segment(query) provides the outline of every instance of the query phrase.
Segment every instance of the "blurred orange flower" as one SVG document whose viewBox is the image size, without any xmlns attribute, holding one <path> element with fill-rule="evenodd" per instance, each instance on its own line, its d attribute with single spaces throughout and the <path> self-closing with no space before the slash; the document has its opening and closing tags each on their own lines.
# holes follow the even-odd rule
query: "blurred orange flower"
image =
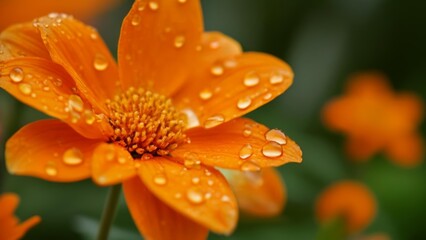
<svg viewBox="0 0 426 240">
<path fill-rule="evenodd" d="M 423 140 L 417 132 L 417 128 L 422 119 L 424 106 L 422 101 L 416 95 L 409 93 L 394 93 L 390 87 L 385 76 L 379 73 L 370 72 L 355 75 L 349 80 L 345 95 L 331 101 L 323 108 L 323 119 L 325 124 L 331 129 L 345 133 L 348 137 L 346 148 L 348 153 L 357 160 L 366 160 L 379 151 L 384 151 L 392 161 L 403 166 L 413 166 L 418 164 L 423 160 L 424 146 Z"/>
<path fill-rule="evenodd" d="M 38 0 L 36 4 L 31 0 L 2 0 L 0 3 L 0 30 L 5 29 L 8 25 L 26 21 L 30 21 L 35 18 L 44 15 L 46 15 L 51 12 L 65 12 L 71 14 L 80 19 L 86 19 L 93 18 L 94 14 L 100 13 L 110 8 L 119 2 L 118 0 L 89 0 L 91 1 L 83 0 Z"/>
<path fill-rule="evenodd" d="M 33 176 L 56 182 L 70 182 L 92 177 L 97 184 L 106 186 L 123 183 L 126 200 L 136 225 L 147 239 L 205 239 L 209 229 L 217 233 L 230 234 L 235 227 L 238 216 L 236 199 L 224 177 L 215 167 L 243 171 L 257 171 L 291 162 L 302 162 L 302 153 L 298 145 L 279 130 L 268 128 L 251 120 L 239 117 L 274 99 L 292 84 L 293 74 L 289 66 L 277 58 L 261 53 L 242 53 L 241 46 L 234 40 L 218 32 L 203 33 L 202 15 L 199 1 L 142 1 L 136 1 L 123 23 L 118 49 L 118 65 L 114 60 L 100 37 L 95 30 L 64 14 L 51 14 L 29 23 L 13 26 L 0 34 L 0 62 L 3 66 L 0 73 L 0 86 L 23 102 L 59 120 L 43 120 L 25 126 L 6 143 L 6 158 L 8 170 L 13 174 Z"/>
<path fill-rule="evenodd" d="M 347 233 L 354 233 L 359 231 L 366 227 L 372 220 L 375 216 L 376 212 L 376 205 L 375 198 L 367 187 L 360 183 L 346 180 L 338 182 L 330 186 L 320 194 L 316 201 L 315 209 L 316 217 L 321 223 L 325 223 L 339 217 L 343 218 L 346 224 L 347 230 L 346 228 Z"/>
<path fill-rule="evenodd" d="M 19 220 L 15 215 L 14 217 L 14 212 L 19 202 L 19 198 L 16 194 L 10 193 L 5 193 L 0 195 L 0 240 L 16 240 L 22 238 L 27 231 L 35 225 L 39 223 L 41 220 L 39 216 L 34 216 L 19 224 Z"/>
</svg>

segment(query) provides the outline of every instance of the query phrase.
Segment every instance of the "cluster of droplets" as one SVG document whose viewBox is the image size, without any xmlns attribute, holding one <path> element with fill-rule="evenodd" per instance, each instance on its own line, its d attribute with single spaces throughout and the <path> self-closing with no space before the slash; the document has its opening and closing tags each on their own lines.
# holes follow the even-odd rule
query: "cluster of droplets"
<svg viewBox="0 0 426 240">
<path fill-rule="evenodd" d="M 134 157 L 139 158 L 143 155 L 162 156 L 169 155 L 170 152 L 188 140 L 184 132 L 186 125 L 184 115 L 179 113 L 174 107 L 170 99 L 162 95 L 141 89 L 129 88 L 127 91 L 120 95 L 115 96 L 113 100 L 107 100 L 106 104 L 109 110 L 109 122 L 114 130 L 114 134 L 110 137 L 110 141 L 119 144 L 128 150 Z"/>
<path fill-rule="evenodd" d="M 74 147 L 72 147 L 67 149 L 62 153 L 62 157 L 59 153 L 55 152 L 53 155 L 54 158 L 60 158 L 62 159 L 62 163 L 70 167 L 75 167 L 80 165 L 84 163 L 84 155 L 82 151 L 78 148 Z M 56 177 L 58 174 L 58 167 L 56 161 L 49 161 L 45 164 L 45 168 L 44 170 L 47 175 L 51 177 Z"/>
</svg>

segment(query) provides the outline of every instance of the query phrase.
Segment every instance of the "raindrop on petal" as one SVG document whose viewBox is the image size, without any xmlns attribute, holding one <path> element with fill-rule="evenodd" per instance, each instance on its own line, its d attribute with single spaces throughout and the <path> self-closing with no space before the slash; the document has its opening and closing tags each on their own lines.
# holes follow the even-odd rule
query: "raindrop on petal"
<svg viewBox="0 0 426 240">
<path fill-rule="evenodd" d="M 286 136 L 284 133 L 277 129 L 271 129 L 265 133 L 265 139 L 268 141 L 272 141 L 282 145 L 286 144 L 287 140 Z"/>
<path fill-rule="evenodd" d="M 239 99 L 237 103 L 237 105 L 238 109 L 243 110 L 247 108 L 251 105 L 252 101 L 251 98 L 247 97 L 245 97 L 240 99 Z"/>
<path fill-rule="evenodd" d="M 154 179 L 154 183 L 161 186 L 167 184 L 167 180 L 165 175 L 161 174 L 159 174 L 155 176 Z"/>
<path fill-rule="evenodd" d="M 283 76 L 280 74 L 275 74 L 271 76 L 269 80 L 269 81 L 272 85 L 279 84 L 283 82 Z"/>
<path fill-rule="evenodd" d="M 244 160 L 252 156 L 253 153 L 253 149 L 251 145 L 250 144 L 246 144 L 240 149 L 239 156 L 240 158 Z"/>
<path fill-rule="evenodd" d="M 246 74 L 244 78 L 244 85 L 248 87 L 252 87 L 258 85 L 260 81 L 260 78 L 257 73 L 253 72 L 250 72 Z"/>
<path fill-rule="evenodd" d="M 214 115 L 206 119 L 204 123 L 204 127 L 207 128 L 211 128 L 219 125 L 223 123 L 225 120 L 223 115 L 217 114 L 219 115 Z"/>
<path fill-rule="evenodd" d="M 176 36 L 174 40 L 174 45 L 176 48 L 180 48 L 184 45 L 185 41 L 185 37 L 182 35 L 178 35 L 180 36 Z"/>
<path fill-rule="evenodd" d="M 272 141 L 270 141 L 262 147 L 262 153 L 265 157 L 269 157 L 272 158 L 281 156 L 283 154 L 283 150 L 281 145 L 279 143 Z"/>
<path fill-rule="evenodd" d="M 193 189 L 189 189 L 186 194 L 186 196 L 190 203 L 195 204 L 199 204 L 203 203 L 204 199 L 203 195 L 200 191 Z"/>
<path fill-rule="evenodd" d="M 99 71 L 103 71 L 103 70 L 107 69 L 108 65 L 108 62 L 106 58 L 101 54 L 96 54 L 95 57 L 93 64 L 94 68 Z"/>
<path fill-rule="evenodd" d="M 210 90 L 206 89 L 204 90 L 202 90 L 199 94 L 200 98 L 203 100 L 207 100 L 211 98 L 213 94 Z"/>
<path fill-rule="evenodd" d="M 21 82 L 24 78 L 24 72 L 21 68 L 17 67 L 15 68 L 14 68 L 10 71 L 9 76 L 12 81 L 13 82 L 17 83 Z"/>
<path fill-rule="evenodd" d="M 63 155 L 63 162 L 68 165 L 72 165 L 73 166 L 81 164 L 83 161 L 83 153 L 77 148 L 71 148 L 67 150 L 66 150 Z"/>
<path fill-rule="evenodd" d="M 45 171 L 48 176 L 56 176 L 57 174 L 57 170 L 54 166 L 50 165 L 48 165 L 47 167 L 46 165 Z"/>
<path fill-rule="evenodd" d="M 19 89 L 21 93 L 23 93 L 25 95 L 30 95 L 32 91 L 32 86 L 30 84 L 24 83 L 20 83 L 18 86 Z"/>
<path fill-rule="evenodd" d="M 68 101 L 68 105 L 71 110 L 74 110 L 78 112 L 82 112 L 83 111 L 84 103 L 80 97 L 80 96 L 72 94 L 71 96 L 70 94 Z"/>
<path fill-rule="evenodd" d="M 224 72 L 224 71 L 223 67 L 218 65 L 214 65 L 211 69 L 211 73 L 215 76 L 219 76 L 223 74 Z"/>
<path fill-rule="evenodd" d="M 154 11 L 158 10 L 159 6 L 159 4 L 158 3 L 154 1 L 150 1 L 149 4 L 149 8 Z"/>
</svg>

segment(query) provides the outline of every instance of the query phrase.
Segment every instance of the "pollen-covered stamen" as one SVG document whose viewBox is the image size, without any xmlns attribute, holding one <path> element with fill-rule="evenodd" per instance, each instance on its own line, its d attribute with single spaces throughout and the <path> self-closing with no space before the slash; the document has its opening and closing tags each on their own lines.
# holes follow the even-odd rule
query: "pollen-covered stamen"
<svg viewBox="0 0 426 240">
<path fill-rule="evenodd" d="M 145 154 L 151 154 L 155 156 L 163 156 L 167 155 L 180 144 L 188 140 L 184 133 L 185 127 L 185 117 L 174 108 L 170 99 L 162 95 L 145 90 L 141 88 L 137 89 L 131 87 L 125 93 L 115 96 L 113 100 L 107 100 L 106 104 L 110 112 L 109 121 L 114 130 L 114 134 L 110 138 L 110 140 L 124 147 L 131 153 L 133 157 L 138 158 Z"/>
</svg>

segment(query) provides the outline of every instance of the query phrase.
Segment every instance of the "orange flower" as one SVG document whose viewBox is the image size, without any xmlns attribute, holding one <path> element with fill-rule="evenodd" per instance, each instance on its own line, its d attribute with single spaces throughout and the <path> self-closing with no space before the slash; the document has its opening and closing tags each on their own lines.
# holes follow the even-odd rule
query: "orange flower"
<svg viewBox="0 0 426 240">
<path fill-rule="evenodd" d="M 27 231 L 32 227 L 40 222 L 41 220 L 39 216 L 34 216 L 19 224 L 19 219 L 13 215 L 16 208 L 19 202 L 19 198 L 16 194 L 10 193 L 5 193 L 0 195 L 0 240 L 14 240 L 22 238 Z"/>
<path fill-rule="evenodd" d="M 66 12 L 72 14 L 77 17 L 83 19 L 88 19 L 97 13 L 104 11 L 119 2 L 116 0 L 93 0 L 89 1 L 85 0 L 38 0 L 36 5 L 33 0 L 2 0 L 0 3 L 0 30 L 5 29 L 8 25 L 31 20 L 39 16 L 45 15 L 53 11 L 60 12 Z"/>
<path fill-rule="evenodd" d="M 422 119 L 424 107 L 421 100 L 413 94 L 407 93 L 397 94 L 393 92 L 384 76 L 378 73 L 363 73 L 353 76 L 349 81 L 345 95 L 331 101 L 324 107 L 323 114 L 324 123 L 331 129 L 342 132 L 348 135 L 347 146 L 347 151 L 350 155 L 359 160 L 366 160 L 378 152 L 383 150 L 393 162 L 405 166 L 413 166 L 420 163 L 423 158 L 423 140 L 416 130 Z"/>
<path fill-rule="evenodd" d="M 351 233 L 358 232 L 367 226 L 373 219 L 376 213 L 376 204 L 375 199 L 371 192 L 363 185 L 357 182 L 349 181 L 341 181 L 330 186 L 317 198 L 315 208 L 317 219 L 322 223 L 332 220 L 338 217 L 343 217 L 347 227 L 346 232 Z"/>
<path fill-rule="evenodd" d="M 238 216 L 236 200 L 226 180 L 216 168 L 250 171 L 257 171 L 263 168 L 277 166 L 290 162 L 301 162 L 301 150 L 297 144 L 278 130 L 272 130 L 251 120 L 239 117 L 274 99 L 292 84 L 293 74 L 289 66 L 280 60 L 262 53 L 242 53 L 240 45 L 232 39 L 217 32 L 203 33 L 201 10 L 199 1 L 142 1 L 136 1 L 123 23 L 118 49 L 118 65 L 114 60 L 95 30 L 64 14 L 52 14 L 29 23 L 13 26 L 0 34 L 1 65 L 0 86 L 23 102 L 59 120 L 43 120 L 25 126 L 7 142 L 6 151 L 7 169 L 14 174 L 33 176 L 56 182 L 73 182 L 91 177 L 99 185 L 106 186 L 123 183 L 126 200 L 136 225 L 147 239 L 205 239 L 209 229 L 218 233 L 229 234 L 234 229 Z"/>
</svg>

